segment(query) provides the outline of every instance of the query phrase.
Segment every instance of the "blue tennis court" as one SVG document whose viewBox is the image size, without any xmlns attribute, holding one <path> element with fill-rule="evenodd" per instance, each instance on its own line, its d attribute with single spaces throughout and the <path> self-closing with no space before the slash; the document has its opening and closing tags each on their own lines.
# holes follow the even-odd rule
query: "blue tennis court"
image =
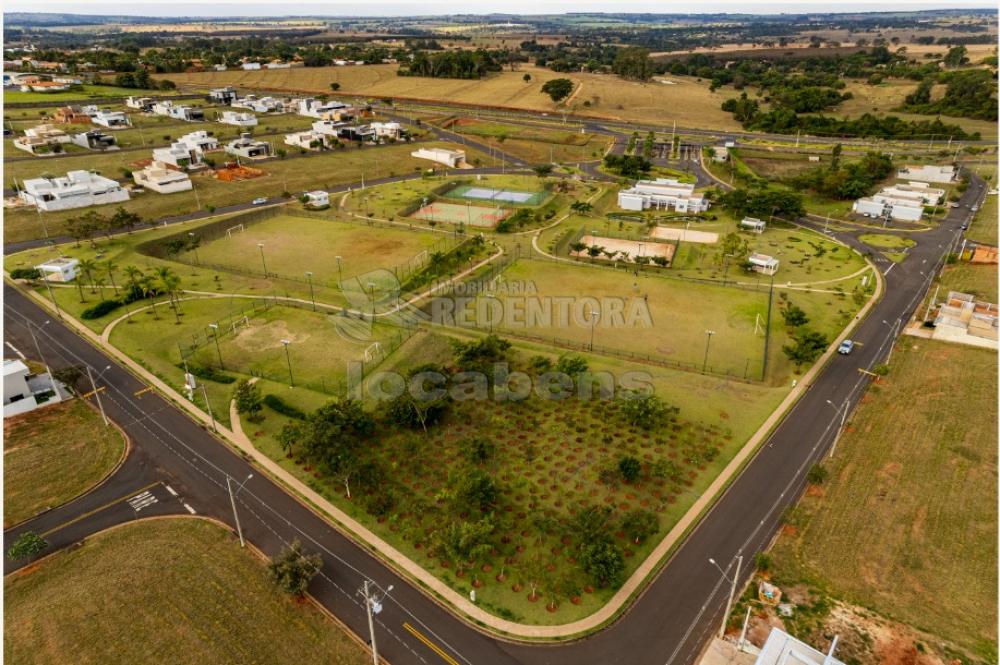
<svg viewBox="0 0 1000 665">
<path fill-rule="evenodd" d="M 446 194 L 446 196 L 479 200 L 491 201 L 527 205 L 539 205 L 547 196 L 546 192 L 526 192 L 467 185 L 457 187 Z"/>
</svg>

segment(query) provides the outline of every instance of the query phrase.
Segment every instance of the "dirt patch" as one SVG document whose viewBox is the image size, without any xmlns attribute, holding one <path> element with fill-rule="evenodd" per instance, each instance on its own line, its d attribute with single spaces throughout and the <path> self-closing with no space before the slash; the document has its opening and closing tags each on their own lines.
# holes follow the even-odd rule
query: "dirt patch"
<svg viewBox="0 0 1000 665">
<path fill-rule="evenodd" d="M 258 352 L 282 347 L 282 340 L 288 340 L 293 343 L 302 343 L 311 336 L 306 333 L 294 333 L 290 331 L 286 322 L 279 320 L 261 324 L 251 321 L 251 326 L 238 332 L 233 342 L 241 349 L 250 352 Z"/>
</svg>

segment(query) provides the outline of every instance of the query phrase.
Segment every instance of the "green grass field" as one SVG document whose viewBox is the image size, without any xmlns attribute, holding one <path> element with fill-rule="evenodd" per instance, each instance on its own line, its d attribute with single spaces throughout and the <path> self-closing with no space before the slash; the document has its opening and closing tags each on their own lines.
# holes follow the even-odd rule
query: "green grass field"
<svg viewBox="0 0 1000 665">
<path fill-rule="evenodd" d="M 3 95 L 3 100 L 5 104 L 30 102 L 35 103 L 45 102 L 60 103 L 77 100 L 85 100 L 93 98 L 138 96 L 163 97 L 178 94 L 178 91 L 166 90 L 146 90 L 131 88 L 123 88 L 112 86 L 82 85 L 80 90 L 50 93 L 34 92 L 22 92 L 18 90 L 4 90 Z"/>
<path fill-rule="evenodd" d="M 168 662 L 181 664 L 241 662 L 361 665 L 371 658 L 332 621 L 308 603 L 297 602 L 282 593 L 268 580 L 263 563 L 248 551 L 240 548 L 234 537 L 214 523 L 184 518 L 133 523 L 90 538 L 84 544 L 5 578 L 4 660 L 25 665 L 58 662 L 125 664 L 141 662 Z"/>
<path fill-rule="evenodd" d="M 997 355 L 988 351 L 905 336 L 893 357 L 889 374 L 864 399 L 828 466 L 830 479 L 801 501 L 773 551 L 772 569 L 779 584 L 807 583 L 826 593 L 912 625 L 959 646 L 987 662 L 995 662 L 997 649 L 996 572 L 997 544 L 996 484 L 997 470 Z"/>
<path fill-rule="evenodd" d="M 4 528 L 29 518 L 48 508 L 56 507 L 81 494 L 103 478 L 120 461 L 125 449 L 125 441 L 117 429 L 106 427 L 98 414 L 79 400 L 75 399 L 4 420 Z"/>
<path fill-rule="evenodd" d="M 983 300 L 994 303 L 998 302 L 997 265 L 979 265 L 960 262 L 945 266 L 939 281 L 943 290 L 954 290 L 972 294 Z"/>
</svg>

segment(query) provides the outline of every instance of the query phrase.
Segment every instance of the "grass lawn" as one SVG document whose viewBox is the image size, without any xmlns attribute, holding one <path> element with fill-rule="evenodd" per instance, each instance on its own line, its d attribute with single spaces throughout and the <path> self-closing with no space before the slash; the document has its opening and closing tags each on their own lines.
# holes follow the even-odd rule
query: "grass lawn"
<svg viewBox="0 0 1000 665">
<path fill-rule="evenodd" d="M 979 210 L 975 215 L 969 229 L 965 234 L 970 240 L 996 246 L 998 241 L 998 196 L 994 194 L 987 194 Z"/>
<path fill-rule="evenodd" d="M 860 235 L 859 234 L 858 239 L 881 252 L 886 257 L 895 262 L 902 262 L 907 256 L 909 248 L 914 246 L 916 242 L 908 237 L 886 234 L 869 233 Z"/>
<path fill-rule="evenodd" d="M 164 97 L 179 94 L 177 90 L 148 90 L 110 86 L 82 85 L 80 90 L 48 93 L 36 92 L 22 92 L 18 90 L 3 91 L 3 100 L 5 104 L 29 102 L 37 103 L 50 101 L 54 103 L 64 103 L 68 101 L 83 100 L 94 98 L 139 96 Z"/>
<path fill-rule="evenodd" d="M 996 660 L 997 626 L 996 595 L 997 524 L 996 503 L 997 481 L 997 359 L 990 351 L 903 336 L 883 385 L 871 389 L 839 444 L 835 459 L 827 464 L 831 478 L 801 501 L 773 550 L 773 570 L 780 584 L 805 582 L 827 593 L 912 625 L 958 645 L 991 663 Z"/>
<path fill-rule="evenodd" d="M 946 265 L 939 281 L 943 290 L 954 290 L 972 294 L 983 300 L 994 303 L 998 302 L 998 292 L 997 279 L 998 275 L 997 266 L 993 265 L 980 265 L 963 262 Z"/>
<path fill-rule="evenodd" d="M 518 157 L 530 163 L 552 163 L 588 161 L 600 159 L 608 145 L 607 138 L 577 131 L 570 131 L 566 128 L 549 127 L 538 125 L 507 124 L 500 122 L 461 118 L 447 125 L 449 130 L 473 136 L 489 145 Z"/>
<path fill-rule="evenodd" d="M 428 161 L 409 156 L 415 147 L 411 145 L 388 145 L 361 149 L 352 148 L 322 153 L 302 159 L 273 159 L 256 164 L 266 172 L 264 176 L 240 182 L 223 182 L 203 173 L 193 177 L 195 190 L 165 195 L 149 192 L 134 197 L 121 205 L 149 220 L 190 213 L 209 206 L 220 207 L 248 201 L 260 196 L 275 197 L 286 191 L 294 194 L 319 188 L 329 188 L 342 184 L 360 181 L 363 172 L 369 178 L 410 173 L 427 167 Z M 32 160 L 8 164 L 8 174 L 18 178 L 35 177 L 46 171 L 55 174 L 87 166 L 117 178 L 121 169 L 137 158 L 138 153 L 125 152 L 96 155 L 85 165 L 74 158 L 44 160 L 44 164 Z M 4 241 L 11 242 L 43 237 L 43 225 L 34 208 L 5 212 Z M 66 219 L 82 214 L 84 208 L 42 214 L 50 235 L 64 234 Z M 118 205 L 114 204 L 91 208 L 103 214 L 111 214 Z M 430 142 L 418 144 L 423 146 L 456 147 L 452 143 Z"/>
<path fill-rule="evenodd" d="M 115 466 L 124 453 L 125 441 L 117 429 L 105 426 L 100 416 L 79 400 L 74 399 L 69 401 L 10 418 L 4 418 L 4 527 L 24 521 L 48 508 L 60 505 L 82 493 L 99 481 Z"/>
<path fill-rule="evenodd" d="M 310 604 L 298 602 L 283 594 L 268 580 L 264 564 L 248 551 L 241 549 L 232 535 L 210 522 L 182 518 L 138 522 L 89 538 L 82 546 L 59 553 L 47 561 L 5 578 L 5 660 L 25 664 L 61 662 L 121 664 L 143 662 L 199 663 L 255 662 L 350 665 L 361 665 L 371 658 L 334 623 Z"/>
<path fill-rule="evenodd" d="M 741 161 L 755 173 L 761 177 L 770 180 L 796 176 L 822 165 L 822 163 L 809 162 L 809 154 L 796 152 L 782 152 L 741 148 L 737 150 L 731 150 L 730 154 L 736 153 Z M 828 162 L 830 157 L 824 156 L 824 161 Z"/>
</svg>

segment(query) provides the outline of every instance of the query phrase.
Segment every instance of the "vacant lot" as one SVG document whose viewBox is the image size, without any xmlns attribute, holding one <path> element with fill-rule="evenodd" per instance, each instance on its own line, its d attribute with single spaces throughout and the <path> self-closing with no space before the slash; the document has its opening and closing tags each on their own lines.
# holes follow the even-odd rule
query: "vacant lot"
<svg viewBox="0 0 1000 665">
<path fill-rule="evenodd" d="M 76 399 L 4 420 L 4 525 L 12 525 L 34 516 L 43 510 L 60 505 L 80 494 L 102 479 L 122 457 L 125 449 L 125 441 L 117 429 L 105 426 L 101 418 L 84 403 Z"/>
<path fill-rule="evenodd" d="M 988 661 L 995 659 L 997 632 L 996 596 L 997 519 L 995 507 L 997 488 L 997 359 L 993 352 L 904 337 L 885 379 L 867 395 L 829 466 L 830 479 L 816 491 L 810 491 L 793 513 L 791 523 L 774 549 L 775 569 L 783 582 L 806 581 L 827 593 L 903 621 L 958 644 Z"/>
<path fill-rule="evenodd" d="M 960 262 L 954 264 L 946 265 L 940 279 L 942 290 L 954 290 L 972 294 L 983 300 L 994 303 L 998 302 L 997 273 L 997 265 L 979 265 Z"/>
<path fill-rule="evenodd" d="M 331 83 L 339 82 L 340 94 L 498 106 L 552 112 L 565 108 L 565 104 L 557 105 L 540 89 L 546 81 L 556 78 L 569 78 L 575 83 L 575 93 L 569 107 L 576 112 L 602 117 L 636 121 L 669 123 L 676 120 L 678 125 L 713 129 L 737 129 L 740 125 L 719 108 L 725 99 L 736 94 L 733 90 L 710 92 L 708 84 L 688 77 L 674 77 L 669 84 L 656 80 L 646 83 L 629 82 L 610 75 L 578 73 L 559 73 L 543 68 L 524 66 L 518 71 L 497 73 L 482 80 L 441 79 L 397 76 L 395 64 L 357 67 L 300 68 L 287 70 L 237 71 L 168 75 L 177 83 L 206 89 L 223 85 L 291 92 L 329 93 Z M 525 72 L 531 76 L 529 83 L 522 80 Z"/>
<path fill-rule="evenodd" d="M 3 95 L 4 104 L 28 102 L 36 103 L 49 102 L 56 103 L 94 98 L 140 96 L 148 96 L 163 97 L 178 94 L 178 91 L 145 90 L 132 88 L 121 88 L 112 86 L 82 85 L 80 90 L 48 93 L 38 92 L 22 92 L 18 90 L 4 90 Z"/>
<path fill-rule="evenodd" d="M 26 664 L 63 662 L 117 664 L 164 662 L 183 664 L 240 662 L 360 665 L 370 659 L 341 629 L 308 603 L 299 603 L 280 593 L 266 577 L 264 565 L 248 551 L 241 549 L 230 534 L 214 524 L 199 519 L 141 521 L 94 537 L 81 546 L 5 579 L 4 653 L 6 662 Z"/>
</svg>

